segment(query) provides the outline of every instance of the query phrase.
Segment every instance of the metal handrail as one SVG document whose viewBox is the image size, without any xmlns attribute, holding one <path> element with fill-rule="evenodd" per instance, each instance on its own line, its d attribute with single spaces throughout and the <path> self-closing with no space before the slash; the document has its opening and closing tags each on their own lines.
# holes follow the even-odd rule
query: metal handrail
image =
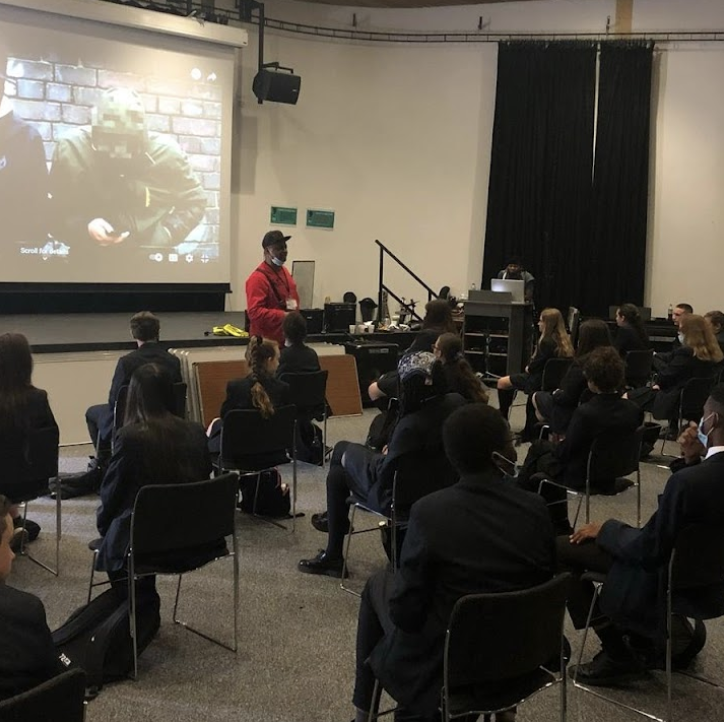
<svg viewBox="0 0 724 722">
<path fill-rule="evenodd" d="M 404 302 L 404 300 L 395 294 L 384 282 L 384 260 L 385 254 L 389 255 L 395 262 L 422 286 L 427 291 L 428 297 L 428 302 L 434 298 L 439 298 L 438 294 L 413 271 L 380 241 L 376 238 L 375 243 L 380 247 L 379 278 L 378 303 L 378 322 L 382 322 L 383 302 L 383 294 L 386 292 L 396 300 L 413 316 L 419 320 L 423 318 L 415 311 L 413 306 Z"/>
</svg>

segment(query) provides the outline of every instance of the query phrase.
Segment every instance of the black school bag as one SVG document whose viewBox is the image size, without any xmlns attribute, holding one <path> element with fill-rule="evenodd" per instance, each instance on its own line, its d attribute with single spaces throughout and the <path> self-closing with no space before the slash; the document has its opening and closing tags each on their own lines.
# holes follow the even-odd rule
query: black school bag
<svg viewBox="0 0 724 722">
<path fill-rule="evenodd" d="M 126 678 L 133 671 L 133 647 L 130 632 L 129 602 L 126 595 L 110 588 L 73 612 L 65 623 L 51 634 L 62 664 L 69 669 L 78 667 L 86 671 L 88 695 L 93 697 L 102 687 L 104 683 Z M 136 597 L 136 613 L 139 656 L 153 639 L 160 626 L 160 599 L 156 591 L 139 588 Z"/>
</svg>

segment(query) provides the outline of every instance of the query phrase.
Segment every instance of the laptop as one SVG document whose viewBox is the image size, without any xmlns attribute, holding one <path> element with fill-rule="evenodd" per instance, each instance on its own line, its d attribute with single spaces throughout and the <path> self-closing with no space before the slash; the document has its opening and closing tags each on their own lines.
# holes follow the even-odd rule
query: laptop
<svg viewBox="0 0 724 722">
<path fill-rule="evenodd" d="M 522 303 L 525 299 L 525 283 L 523 280 L 503 279 L 491 279 L 491 291 L 498 293 L 510 293 L 512 296 L 512 302 L 517 302 Z"/>
</svg>

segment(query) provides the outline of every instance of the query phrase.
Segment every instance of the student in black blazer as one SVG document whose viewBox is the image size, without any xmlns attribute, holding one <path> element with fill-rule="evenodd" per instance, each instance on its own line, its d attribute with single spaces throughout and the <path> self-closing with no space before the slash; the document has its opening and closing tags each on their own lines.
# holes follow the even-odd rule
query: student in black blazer
<svg viewBox="0 0 724 722">
<path fill-rule="evenodd" d="M 356 678 L 353 700 L 359 722 L 365 719 L 371 703 L 375 675 L 401 707 L 427 721 L 439 707 L 445 633 L 454 604 L 465 594 L 516 591 L 546 582 L 553 574 L 555 561 L 553 529 L 543 500 L 514 486 L 497 465 L 508 466 L 515 455 L 508 426 L 495 409 L 476 402 L 458 409 L 450 415 L 443 427 L 444 451 L 461 477 L 457 483 L 420 499 L 412 508 L 408 531 L 403 545 L 399 572 L 395 576 L 387 569 L 370 578 L 362 595 L 357 633 Z"/>
<path fill-rule="evenodd" d="M 579 404 L 584 393 L 587 389 L 587 383 L 583 371 L 583 365 L 589 354 L 597 348 L 611 346 L 611 339 L 607 324 L 599 319 L 591 319 L 581 324 L 579 331 L 577 348 L 573 362 L 568 368 L 562 379 L 558 388 L 552 392 L 539 391 L 534 394 L 532 401 L 539 421 L 548 423 L 552 432 L 559 435 L 565 435 L 572 416 Z"/>
<path fill-rule="evenodd" d="M 33 688 L 59 673 L 61 669 L 48 626 L 44 607 L 41 601 L 33 595 L 10 587 L 6 583 L 15 556 L 11 547 L 14 529 L 10 513 L 11 501 L 0 494 L 0 641 L 0 701 Z"/>
<path fill-rule="evenodd" d="M 540 480 L 535 474 L 543 473 L 547 477 L 573 489 L 585 488 L 588 457 L 594 440 L 603 433 L 614 432 L 624 435 L 635 431 L 643 422 L 643 413 L 639 407 L 619 395 L 624 382 L 624 364 L 615 349 L 609 346 L 596 349 L 588 355 L 583 367 L 583 371 L 593 396 L 591 400 L 580 405 L 573 414 L 565 438 L 558 443 L 542 440 L 532 444 L 518 480 L 520 487 L 537 492 Z M 565 504 L 556 504 L 550 507 L 551 513 L 561 532 L 569 528 Z M 549 503 L 565 500 L 565 490 L 547 485 L 542 490 Z M 616 479 L 599 480 L 599 491 L 612 489 Z"/>
<path fill-rule="evenodd" d="M 691 423 L 680 438 L 683 460 L 659 497 L 657 510 L 643 528 L 635 529 L 618 520 L 587 524 L 568 537 L 559 537 L 557 544 L 559 566 L 574 573 L 577 583 L 572 586 L 568 604 L 572 620 L 578 629 L 584 626 L 592 595 L 591 584 L 580 581 L 580 575 L 587 570 L 607 573 L 607 579 L 600 598 L 600 613 L 595 615 L 593 627 L 602 642 L 602 649 L 591 662 L 578 667 L 578 679 L 585 683 L 603 685 L 613 684 L 641 675 L 646 660 L 660 664 L 660 653 L 665 643 L 666 573 L 671 550 L 679 532 L 691 524 L 703 524 L 719 528 L 724 525 L 724 387 L 721 383 L 713 390 L 704 407 L 704 414 L 701 425 Z M 687 590 L 685 600 L 676 600 L 686 604 L 690 616 L 714 617 L 724 614 L 724 585 L 720 583 Z M 636 654 L 631 643 L 646 655 Z M 699 440 L 699 433 L 705 441 L 705 446 Z"/>
<path fill-rule="evenodd" d="M 0 493 L 17 503 L 47 489 L 48 479 L 28 479 L 26 474 L 27 464 L 26 458 L 28 433 L 46 428 L 57 428 L 46 391 L 32 386 L 33 359 L 26 336 L 18 333 L 0 334 L 0 462 L 2 470 L 0 477 Z M 18 535 L 23 533 L 20 529 L 21 519 L 18 508 L 15 504 L 11 510 L 18 531 L 13 543 L 16 548 L 21 540 Z M 41 527 L 28 520 L 27 529 L 31 540 L 37 537 Z"/>
<path fill-rule="evenodd" d="M 401 393 L 400 404 L 400 418 L 395 427 L 387 449 L 379 454 L 363 445 L 342 441 L 335 445 L 327 478 L 327 512 L 311 516 L 314 528 L 328 533 L 327 546 L 316 557 L 299 561 L 298 569 L 304 573 L 341 577 L 343 564 L 342 547 L 349 526 L 347 498 L 352 494 L 364 500 L 369 507 L 387 513 L 392 499 L 393 480 L 401 458 L 416 453 L 428 458 L 437 452 L 442 456 L 442 424 L 453 411 L 467 402 L 457 393 L 447 393 L 442 369 L 431 352 L 418 352 L 405 355 L 399 365 Z"/>
<path fill-rule="evenodd" d="M 113 582 L 125 575 L 126 556 L 130 539 L 130 520 L 136 496 L 141 487 L 151 484 L 194 482 L 209 478 L 211 471 L 211 464 L 205 432 L 200 425 L 180 419 L 168 410 L 173 398 L 173 387 L 167 374 L 155 364 L 147 364 L 138 369 L 132 377 L 128 395 L 125 423 L 119 432 L 113 455 L 100 490 L 101 504 L 97 513 L 97 528 L 102 537 L 96 564 L 98 570 L 107 572 Z"/>
<path fill-rule="evenodd" d="M 74 483 L 98 486 L 110 458 L 113 429 L 114 410 L 121 388 L 128 386 L 135 370 L 148 363 L 154 363 L 169 374 L 172 383 L 182 382 L 180 360 L 159 344 L 160 321 L 154 314 L 145 311 L 135 314 L 130 321 L 131 334 L 138 347 L 119 359 L 114 373 L 107 403 L 89 407 L 86 412 L 86 422 L 91 442 L 97 446 L 95 462 L 90 464 L 87 479 L 76 479 Z"/>
<path fill-rule="evenodd" d="M 614 342 L 614 346 L 624 360 L 628 351 L 639 350 L 645 350 L 650 348 L 649 339 L 637 307 L 633 304 L 625 303 L 617 309 L 615 320 L 617 325 L 617 330 Z"/>
<path fill-rule="evenodd" d="M 529 395 L 541 390 L 544 369 L 547 361 L 555 357 L 564 358 L 571 358 L 575 354 L 560 311 L 553 308 L 546 308 L 541 312 L 538 324 L 540 335 L 536 349 L 527 366 L 524 373 L 514 374 L 500 378 L 497 383 L 500 413 L 508 420 L 516 389 L 523 391 Z M 531 403 L 526 424 L 526 433 L 530 432 L 535 421 L 534 410 Z"/>
<path fill-rule="evenodd" d="M 208 427 L 208 444 L 211 454 L 220 453 L 221 434 L 224 417 L 232 410 L 259 409 L 265 418 L 273 414 L 275 408 L 289 403 L 289 385 L 275 377 L 279 362 L 279 350 L 276 341 L 253 336 L 247 346 L 246 359 L 250 368 L 250 374 L 245 378 L 229 381 L 227 385 L 226 396 L 220 410 L 220 416 L 214 419 Z M 287 461 L 286 454 L 284 458 L 276 457 L 267 460 L 270 467 Z"/>
<path fill-rule="evenodd" d="M 627 397 L 646 411 L 651 411 L 654 418 L 675 421 L 678 415 L 678 404 L 680 392 L 689 380 L 695 378 L 713 379 L 719 372 L 721 363 L 724 356 L 710 325 L 703 317 L 693 314 L 685 314 L 680 321 L 680 330 L 683 337 L 682 345 L 672 352 L 669 362 L 659 369 L 656 384 L 651 387 L 644 387 L 628 392 Z"/>
<path fill-rule="evenodd" d="M 276 373 L 277 377 L 281 377 L 286 373 L 310 373 L 321 370 L 317 352 L 305 344 L 307 333 L 307 324 L 300 312 L 288 312 L 282 324 L 282 328 L 285 339 L 285 345 L 280 354 L 279 363 Z"/>
</svg>

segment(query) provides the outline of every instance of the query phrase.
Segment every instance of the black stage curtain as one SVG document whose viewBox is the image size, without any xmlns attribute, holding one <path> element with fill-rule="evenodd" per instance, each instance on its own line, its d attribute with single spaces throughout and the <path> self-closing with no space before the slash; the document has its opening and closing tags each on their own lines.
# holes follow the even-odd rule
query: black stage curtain
<svg viewBox="0 0 724 722">
<path fill-rule="evenodd" d="M 652 65 L 653 61 L 653 42 L 613 42 L 601 44 L 600 59 L 598 113 L 594 171 L 591 244 L 584 267 L 595 269 L 580 290 L 580 304 L 589 314 L 602 315 L 607 313 L 608 306 L 628 302 L 643 305 L 647 233 Z"/>
<path fill-rule="evenodd" d="M 574 270 L 582 265 L 585 249 L 581 241 L 587 237 L 590 222 L 596 59 L 596 46 L 592 43 L 509 42 L 500 44 L 484 258 L 484 283 L 495 277 L 511 255 L 521 256 L 527 269 L 535 275 L 537 306 L 568 307 L 575 293 L 577 281 Z"/>
<path fill-rule="evenodd" d="M 595 170 L 593 156 L 597 46 L 592 43 L 510 42 L 499 46 L 498 76 L 487 215 L 483 283 L 489 282 L 513 255 L 521 256 L 527 269 L 535 275 L 537 307 L 554 306 L 563 309 L 576 304 L 586 315 L 605 314 L 609 304 L 642 301 L 645 267 L 652 45 L 639 43 L 602 43 L 599 76 L 599 102 Z"/>
</svg>

